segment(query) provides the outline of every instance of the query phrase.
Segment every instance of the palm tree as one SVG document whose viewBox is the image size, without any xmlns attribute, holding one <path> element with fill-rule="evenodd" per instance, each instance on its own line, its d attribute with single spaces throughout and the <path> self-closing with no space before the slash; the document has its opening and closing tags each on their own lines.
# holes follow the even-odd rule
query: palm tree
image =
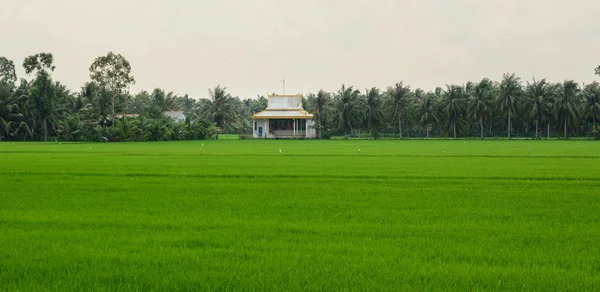
<svg viewBox="0 0 600 292">
<path fill-rule="evenodd" d="M 102 126 L 106 126 L 109 120 L 109 118 L 112 112 L 112 99 L 110 94 L 106 94 L 105 89 L 92 82 L 87 82 L 81 89 L 79 95 L 86 103 L 84 107 L 80 111 L 83 118 L 100 124 Z"/>
<path fill-rule="evenodd" d="M 334 106 L 338 122 L 338 128 L 344 132 L 344 138 L 347 139 L 348 137 L 348 133 L 357 123 L 359 119 L 358 98 L 361 93 L 357 90 L 353 89 L 353 86 L 347 87 L 343 84 L 341 88 L 338 92 L 334 101 Z"/>
<path fill-rule="evenodd" d="M 578 99 L 579 86 L 575 81 L 571 80 L 565 80 L 559 87 L 558 89 L 556 101 L 554 105 L 557 120 L 560 124 L 564 125 L 564 139 L 568 139 L 567 129 L 569 124 L 575 124 L 580 116 L 580 108 L 579 110 L 580 103 Z"/>
<path fill-rule="evenodd" d="M 550 110 L 552 101 L 553 89 L 552 85 L 548 83 L 545 78 L 537 82 L 534 78 L 533 83 L 528 82 L 525 91 L 525 98 L 526 96 L 525 107 L 526 113 L 535 119 L 536 130 L 535 139 L 541 139 L 541 130 L 540 125 L 543 119 L 545 119 Z"/>
<path fill-rule="evenodd" d="M 472 86 L 471 90 L 471 94 L 469 95 L 468 108 L 468 112 L 470 117 L 478 121 L 480 128 L 480 139 L 484 140 L 484 126 L 483 124 L 486 117 L 490 115 L 492 101 L 494 92 L 494 86 L 492 81 L 487 78 L 484 78 L 478 83 Z"/>
<path fill-rule="evenodd" d="M 321 134 L 323 127 L 323 116 L 325 112 L 325 108 L 329 105 L 331 101 L 331 97 L 329 93 L 321 89 L 312 100 L 313 112 L 313 120 L 316 119 L 317 123 L 318 138 L 321 139 Z"/>
<path fill-rule="evenodd" d="M 432 126 L 438 122 L 437 107 L 437 99 L 435 95 L 430 93 L 424 95 L 417 98 L 417 102 L 416 106 L 418 112 L 419 124 L 425 128 L 426 134 L 426 139 L 429 139 L 429 133 Z"/>
<path fill-rule="evenodd" d="M 514 73 L 509 75 L 508 73 L 503 75 L 503 79 L 499 87 L 499 96 L 498 100 L 499 106 L 501 111 L 507 113 L 508 127 L 508 139 L 511 139 L 511 116 L 516 110 L 516 106 L 518 102 L 522 92 L 521 82 L 521 78 L 517 77 Z"/>
<path fill-rule="evenodd" d="M 19 108 L 16 97 L 14 93 L 13 86 L 7 82 L 0 81 L 0 142 L 2 139 L 3 135 L 9 136 L 13 125 L 18 118 L 23 116 L 19 112 Z"/>
<path fill-rule="evenodd" d="M 218 128 L 223 128 L 225 122 L 229 120 L 233 117 L 234 113 L 234 108 L 233 99 L 226 91 L 227 87 L 222 87 L 219 85 L 213 89 L 209 89 L 210 99 L 203 99 L 200 101 L 199 110 L 201 115 L 205 118 L 214 122 Z"/>
<path fill-rule="evenodd" d="M 72 115 L 68 115 L 58 121 L 57 134 L 62 137 L 67 141 L 73 141 L 77 140 L 76 138 L 81 132 L 85 125 L 85 121 L 82 121 L 80 115 L 76 114 Z"/>
<path fill-rule="evenodd" d="M 455 141 L 457 138 L 457 125 L 460 126 L 464 123 L 464 118 L 466 114 L 465 109 L 465 103 L 466 101 L 464 95 L 465 95 L 464 90 L 461 86 L 453 85 L 447 86 L 441 105 L 441 107 L 445 115 L 446 121 L 446 127 L 452 127 Z"/>
<path fill-rule="evenodd" d="M 382 118 L 381 97 L 379 90 L 374 87 L 370 89 L 365 89 L 366 92 L 364 104 L 364 116 L 369 133 L 369 137 L 372 138 L 373 127 L 377 127 L 380 123 Z"/>
<path fill-rule="evenodd" d="M 585 113 L 587 117 L 592 119 L 592 127 L 595 128 L 597 119 L 598 119 L 600 112 L 600 83 L 594 81 L 593 83 L 585 85 L 583 92 L 583 96 L 585 103 Z"/>
<path fill-rule="evenodd" d="M 172 110 L 176 107 L 176 103 L 177 97 L 172 91 L 166 94 L 165 93 L 162 89 L 158 88 L 157 88 L 153 91 L 152 96 L 152 98 L 160 113 L 163 113 L 167 111 Z"/>
<path fill-rule="evenodd" d="M 392 86 L 388 87 L 386 92 L 388 104 L 386 107 L 392 111 L 392 118 L 397 119 L 398 123 L 398 129 L 401 140 L 402 138 L 402 121 L 405 108 L 408 101 L 408 97 L 411 91 L 409 86 L 405 86 L 402 81 Z"/>
<path fill-rule="evenodd" d="M 25 139 L 25 136 L 28 136 L 33 137 L 33 132 L 31 129 L 30 125 L 29 125 L 24 121 L 23 121 L 19 123 L 15 130 L 14 134 L 20 136 L 22 141 L 26 140 Z"/>
</svg>

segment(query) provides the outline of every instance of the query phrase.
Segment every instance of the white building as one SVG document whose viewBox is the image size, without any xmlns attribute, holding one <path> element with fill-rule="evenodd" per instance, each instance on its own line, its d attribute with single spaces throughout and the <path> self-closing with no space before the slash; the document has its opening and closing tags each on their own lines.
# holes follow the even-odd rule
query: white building
<svg viewBox="0 0 600 292">
<path fill-rule="evenodd" d="M 164 114 L 164 116 L 172 119 L 173 121 L 178 122 L 184 122 L 186 118 L 184 111 L 165 111 Z"/>
<path fill-rule="evenodd" d="M 253 124 L 253 138 L 316 138 L 316 131 L 312 120 L 313 116 L 302 108 L 302 94 L 292 95 L 282 95 L 274 94 L 268 96 L 268 104 L 265 110 L 257 113 L 252 116 Z"/>
</svg>

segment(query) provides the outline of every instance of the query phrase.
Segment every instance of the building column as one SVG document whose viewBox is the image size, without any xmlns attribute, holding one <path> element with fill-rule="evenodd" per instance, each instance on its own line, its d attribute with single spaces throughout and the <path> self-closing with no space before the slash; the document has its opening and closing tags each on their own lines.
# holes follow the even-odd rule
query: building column
<svg viewBox="0 0 600 292">
<path fill-rule="evenodd" d="M 264 121 L 264 130 L 263 137 L 259 137 L 261 138 L 266 137 L 264 138 L 268 137 L 269 129 L 269 121 L 270 120 L 266 119 Z"/>
<path fill-rule="evenodd" d="M 293 135 L 295 138 L 296 134 L 296 121 L 297 120 L 293 119 Z"/>
</svg>

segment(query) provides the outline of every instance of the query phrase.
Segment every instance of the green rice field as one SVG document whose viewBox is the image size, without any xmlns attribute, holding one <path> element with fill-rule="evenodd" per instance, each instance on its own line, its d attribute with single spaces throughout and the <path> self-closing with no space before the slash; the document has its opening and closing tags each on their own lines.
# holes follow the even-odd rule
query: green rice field
<svg viewBox="0 0 600 292">
<path fill-rule="evenodd" d="M 208 141 L 143 143 L 0 143 L 0 291 L 57 291 L 250 290 L 271 291 L 408 290 L 600 291 L 600 143 L 592 141 L 461 141 L 439 140 L 372 141 L 366 140 L 332 141 L 292 141 L 212 140 Z"/>
</svg>

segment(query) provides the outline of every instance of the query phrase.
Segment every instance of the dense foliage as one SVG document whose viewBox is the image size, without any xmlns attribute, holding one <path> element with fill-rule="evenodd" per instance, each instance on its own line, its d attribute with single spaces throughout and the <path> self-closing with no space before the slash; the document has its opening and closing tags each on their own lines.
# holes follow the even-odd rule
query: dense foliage
<svg viewBox="0 0 600 292">
<path fill-rule="evenodd" d="M 313 113 L 318 138 L 345 136 L 381 138 L 448 137 L 455 139 L 462 137 L 495 137 L 566 138 L 573 136 L 600 138 L 600 83 L 580 84 L 572 80 L 556 83 L 540 80 L 524 81 L 514 74 L 505 74 L 498 82 L 485 78 L 477 82 L 467 82 L 462 85 L 452 84 L 427 92 L 400 82 L 381 90 L 377 88 L 367 89 L 363 92 L 351 86 L 344 85 L 336 92 L 326 92 L 322 90 L 315 94 L 308 94 L 304 100 L 304 108 Z M 252 130 L 250 116 L 266 107 L 267 99 L 263 96 L 243 99 L 229 95 L 226 87 L 220 86 L 210 89 L 208 98 L 197 99 L 158 89 L 131 94 L 127 88 L 135 82 L 129 62 L 121 55 L 110 52 L 105 56 L 97 57 L 90 67 L 90 80 L 75 92 L 52 80 L 52 72 L 55 68 L 52 53 L 41 53 L 24 58 L 23 67 L 32 80 L 22 79 L 18 83 L 13 61 L 0 56 L 0 140 L 122 141 L 177 140 L 212 138 L 216 133 L 250 134 Z M 167 111 L 182 111 L 186 118 L 178 120 L 165 116 Z"/>
</svg>

